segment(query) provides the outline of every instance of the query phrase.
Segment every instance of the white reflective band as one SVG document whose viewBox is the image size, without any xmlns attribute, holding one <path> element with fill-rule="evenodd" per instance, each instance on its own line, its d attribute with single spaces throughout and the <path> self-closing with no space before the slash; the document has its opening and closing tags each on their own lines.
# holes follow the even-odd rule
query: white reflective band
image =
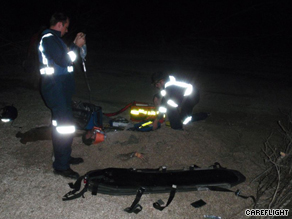
<svg viewBox="0 0 292 219">
<path fill-rule="evenodd" d="M 63 134 L 71 134 L 75 132 L 75 126 L 58 126 L 56 129 L 58 133 Z"/>
<path fill-rule="evenodd" d="M 52 124 L 53 126 L 57 126 L 57 121 L 56 120 L 52 120 Z"/>
<path fill-rule="evenodd" d="M 12 120 L 3 118 L 0 120 L 5 123 L 10 122 Z"/>
<path fill-rule="evenodd" d="M 168 112 L 167 111 L 167 108 L 166 108 L 162 106 L 159 107 L 159 112 L 164 113 Z"/>
<path fill-rule="evenodd" d="M 44 65 L 48 65 L 48 61 L 46 57 L 43 52 L 44 50 L 43 45 L 42 47 L 43 39 L 47 37 L 53 36 L 54 35 L 50 33 L 46 33 L 48 34 L 45 34 L 42 38 L 40 42 L 39 49 L 40 53 L 41 51 L 42 58 L 42 62 Z M 40 70 L 40 74 L 44 75 L 47 74 L 45 75 L 50 75 L 54 74 L 54 68 L 50 67 L 45 67 L 41 69 Z"/>
<path fill-rule="evenodd" d="M 183 122 L 184 125 L 188 124 L 192 119 L 192 116 L 190 116 L 186 118 Z"/>
<path fill-rule="evenodd" d="M 43 48 L 42 45 L 39 45 L 39 51 L 42 52 L 43 52 Z"/>
<path fill-rule="evenodd" d="M 42 57 L 42 64 L 47 66 L 48 67 L 41 68 L 40 71 L 41 75 L 50 75 L 54 74 L 54 68 L 48 66 L 48 60 L 44 53 L 44 49 L 42 45 L 43 41 L 44 38 L 49 37 L 54 35 L 50 33 L 48 33 L 43 36 L 40 42 L 39 48 L 38 48 L 41 53 Z M 73 51 L 71 51 L 67 53 L 69 56 L 71 61 L 73 62 L 75 61 L 77 56 L 76 55 Z M 73 72 L 74 69 L 73 66 L 68 66 L 67 69 L 68 72 Z"/>
<path fill-rule="evenodd" d="M 165 90 L 161 90 L 161 96 L 165 97 L 164 96 L 166 95 L 166 91 Z"/>
<path fill-rule="evenodd" d="M 174 76 L 169 76 L 170 81 L 171 81 L 175 82 L 176 80 Z"/>
<path fill-rule="evenodd" d="M 187 96 L 191 94 L 193 90 L 193 86 L 189 84 L 186 90 L 185 91 L 184 96 Z"/>
<path fill-rule="evenodd" d="M 48 37 L 53 36 L 53 34 L 52 33 L 48 33 L 44 35 L 43 35 L 42 39 Z"/>
<path fill-rule="evenodd" d="M 54 35 L 50 33 L 46 33 L 48 34 L 45 34 L 42 38 L 40 42 L 39 49 L 40 53 L 41 51 L 42 57 L 42 61 L 44 65 L 47 65 L 48 63 L 47 59 L 43 53 L 43 49 L 44 50 L 42 45 L 43 39 L 44 38 L 49 37 Z"/>
<path fill-rule="evenodd" d="M 174 84 L 176 81 L 175 77 L 171 76 L 169 76 L 169 81 L 165 83 L 165 88 L 169 86 L 174 85 Z"/>
<path fill-rule="evenodd" d="M 73 66 L 68 66 L 67 69 L 68 72 L 73 72 L 74 70 Z"/>
<path fill-rule="evenodd" d="M 52 67 L 45 67 L 41 69 L 40 68 L 40 72 L 42 75 L 47 74 L 45 75 L 50 75 L 54 74 L 54 68 Z"/>
<path fill-rule="evenodd" d="M 74 62 L 75 61 L 77 56 L 76 55 L 73 51 L 71 51 L 67 53 L 69 56 L 72 62 Z"/>
<path fill-rule="evenodd" d="M 167 102 L 167 104 L 173 107 L 178 107 L 178 103 L 177 105 L 173 100 L 169 99 Z"/>
<path fill-rule="evenodd" d="M 69 134 L 74 133 L 76 129 L 75 126 L 71 125 L 65 126 L 58 126 L 57 122 L 56 120 L 52 120 L 52 125 L 56 127 L 57 132 L 61 134 Z"/>
<path fill-rule="evenodd" d="M 173 85 L 178 86 L 184 88 L 186 88 L 184 95 L 185 96 L 187 96 L 191 94 L 193 90 L 193 86 L 190 84 L 184 82 L 176 81 L 175 77 L 171 76 L 169 76 L 169 80 L 170 79 L 167 83 L 166 81 L 165 88 L 166 88 Z"/>
<path fill-rule="evenodd" d="M 42 52 L 42 57 L 43 63 L 44 65 L 48 65 L 48 61 L 44 54 Z"/>
</svg>

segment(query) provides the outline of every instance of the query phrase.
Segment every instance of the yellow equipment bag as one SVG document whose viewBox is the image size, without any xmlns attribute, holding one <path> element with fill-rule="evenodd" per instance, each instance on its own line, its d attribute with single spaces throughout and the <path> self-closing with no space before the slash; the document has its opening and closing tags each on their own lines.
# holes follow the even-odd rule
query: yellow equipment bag
<svg viewBox="0 0 292 219">
<path fill-rule="evenodd" d="M 137 122 L 140 122 L 148 120 L 153 120 L 157 117 L 158 113 L 158 111 L 155 106 L 145 103 L 134 102 L 130 109 L 130 120 Z"/>
</svg>

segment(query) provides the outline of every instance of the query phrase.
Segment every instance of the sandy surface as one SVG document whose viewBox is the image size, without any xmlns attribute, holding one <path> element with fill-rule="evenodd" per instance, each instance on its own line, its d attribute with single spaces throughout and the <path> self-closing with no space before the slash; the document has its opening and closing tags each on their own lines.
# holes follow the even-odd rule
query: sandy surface
<svg viewBox="0 0 292 219">
<path fill-rule="evenodd" d="M 74 138 L 73 149 L 73 156 L 84 158 L 85 163 L 71 167 L 82 175 L 91 170 L 110 167 L 135 168 L 157 168 L 163 165 L 170 169 L 179 169 L 195 164 L 201 167 L 207 167 L 218 161 L 224 167 L 238 170 L 246 176 L 247 181 L 231 189 L 240 189 L 244 195 L 256 195 L 256 183 L 250 183 L 264 168 L 261 151 L 264 142 L 273 131 L 271 141 L 275 143 L 281 142 L 281 135 L 276 121 L 281 120 L 285 123 L 287 119 L 286 115 L 291 107 L 291 88 L 285 78 L 278 76 L 268 78 L 264 69 L 259 69 L 259 63 L 246 57 L 226 56 L 201 56 L 196 58 L 151 54 L 140 51 L 133 52 L 115 51 L 89 52 L 87 63 L 88 75 L 92 91 L 92 103 L 102 107 L 103 112 L 115 112 L 134 100 L 150 103 L 155 90 L 150 85 L 150 76 L 153 71 L 165 69 L 195 80 L 201 91 L 201 100 L 193 112 L 210 112 L 211 116 L 204 121 L 195 122 L 187 126 L 184 131 L 175 131 L 163 125 L 159 130 L 147 133 L 127 131 L 108 132 L 105 142 L 95 145 L 87 146 L 82 143 L 80 136 Z M 1 66 L 1 85 L 0 102 L 1 106 L 13 104 L 18 110 L 18 118 L 12 123 L 0 124 L 0 173 L 1 177 L 0 196 L 0 218 L 154 218 L 187 218 L 202 219 L 206 215 L 215 215 L 224 218 L 247 218 L 244 214 L 244 210 L 252 207 L 252 199 L 242 199 L 230 193 L 225 193 L 206 191 L 177 193 L 171 205 L 162 211 L 155 210 L 151 205 L 159 199 L 167 201 L 169 194 L 148 194 L 143 196 L 140 203 L 144 209 L 138 214 L 128 214 L 122 210 L 130 206 L 135 196 L 117 196 L 101 195 L 93 196 L 88 192 L 85 197 L 66 202 L 62 201 L 62 196 L 70 191 L 68 183 L 75 181 L 52 174 L 52 148 L 50 139 L 23 144 L 14 136 L 18 131 L 25 132 L 36 127 L 50 125 L 50 113 L 44 104 L 38 91 L 28 87 L 25 73 L 19 66 Z M 77 93 L 73 99 L 88 102 L 88 93 L 82 72 L 76 75 Z M 135 158 L 125 161 L 118 160 L 117 155 L 135 151 L 145 153 L 146 161 Z M 189 204 L 200 199 L 204 200 L 207 204 L 200 208 L 194 208 Z M 119 115 L 129 119 L 129 110 Z M 270 63 L 271 70 L 279 67 Z"/>
</svg>

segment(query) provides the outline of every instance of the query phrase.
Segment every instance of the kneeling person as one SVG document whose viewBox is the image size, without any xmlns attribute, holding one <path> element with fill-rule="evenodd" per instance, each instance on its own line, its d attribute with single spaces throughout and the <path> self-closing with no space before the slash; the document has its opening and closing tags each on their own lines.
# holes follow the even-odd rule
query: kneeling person
<svg viewBox="0 0 292 219">
<path fill-rule="evenodd" d="M 175 76 L 168 75 L 162 72 L 157 72 L 152 75 L 152 84 L 160 91 L 159 94 L 155 95 L 153 100 L 155 105 L 157 106 L 160 114 L 166 114 L 169 120 L 171 128 L 176 129 L 183 129 L 183 125 L 185 125 L 192 121 L 192 112 L 195 105 L 199 102 L 200 98 L 199 90 L 195 88 L 192 84 L 176 80 Z M 155 127 L 152 128 L 155 129 Z"/>
</svg>

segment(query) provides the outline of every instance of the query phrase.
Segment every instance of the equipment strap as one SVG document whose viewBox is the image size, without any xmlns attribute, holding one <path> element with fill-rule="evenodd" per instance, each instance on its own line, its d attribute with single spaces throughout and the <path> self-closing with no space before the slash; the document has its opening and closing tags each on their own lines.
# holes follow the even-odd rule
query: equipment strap
<svg viewBox="0 0 292 219">
<path fill-rule="evenodd" d="M 209 167 L 212 167 L 214 169 L 226 169 L 224 166 L 223 168 L 219 162 L 215 162 L 214 164 Z"/>
<path fill-rule="evenodd" d="M 176 185 L 172 185 L 172 187 L 169 198 L 168 199 L 167 204 L 164 206 L 160 206 L 165 203 L 161 200 L 161 199 L 154 203 L 153 202 L 153 207 L 156 209 L 161 211 L 169 205 L 172 201 L 175 195 L 177 186 Z"/>
<path fill-rule="evenodd" d="M 85 60 L 86 59 L 82 59 L 83 70 L 86 84 L 88 89 L 89 95 L 89 103 L 92 103 L 91 98 L 91 89 L 88 78 L 86 69 Z"/>
<path fill-rule="evenodd" d="M 73 190 L 64 195 L 62 199 L 64 201 L 72 200 L 78 198 L 82 196 L 84 199 L 84 193 L 87 192 L 88 188 L 88 181 L 86 181 L 86 185 L 84 187 L 79 193 L 75 194 L 76 192 L 80 190 L 81 186 L 81 183 L 83 179 L 85 179 L 86 178 L 82 176 L 81 178 L 80 176 L 74 184 L 73 183 L 69 183 L 70 188 L 74 189 Z"/>
<path fill-rule="evenodd" d="M 251 198 L 253 200 L 254 204 L 256 204 L 256 200 L 254 196 L 246 196 L 239 194 L 242 192 L 239 190 L 233 191 L 229 189 L 224 188 L 216 186 L 208 186 L 207 188 L 212 191 L 227 192 L 231 192 L 235 194 L 236 196 L 246 199 Z"/>
<path fill-rule="evenodd" d="M 137 192 L 136 197 L 131 206 L 123 210 L 129 213 L 133 213 L 133 211 L 136 215 L 137 214 L 143 209 L 141 205 L 139 204 L 138 204 L 145 190 L 144 186 L 143 188 L 142 186 Z"/>
<path fill-rule="evenodd" d="M 125 107 L 118 111 L 113 113 L 103 113 L 104 115 L 109 117 L 117 115 L 123 112 L 136 103 L 136 101 L 135 101 L 133 102 L 132 102 L 126 105 Z"/>
</svg>

